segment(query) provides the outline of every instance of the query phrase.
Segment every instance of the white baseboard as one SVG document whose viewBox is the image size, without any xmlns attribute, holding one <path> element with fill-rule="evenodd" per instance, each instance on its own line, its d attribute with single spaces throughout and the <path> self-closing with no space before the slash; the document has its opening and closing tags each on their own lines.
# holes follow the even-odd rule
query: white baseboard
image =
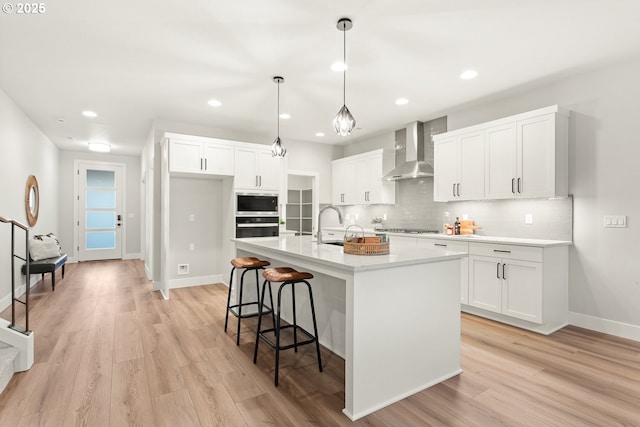
<svg viewBox="0 0 640 427">
<path fill-rule="evenodd" d="M 220 283 L 224 281 L 222 274 L 215 274 L 204 276 L 192 277 L 177 279 L 173 279 L 169 280 L 169 284 L 168 288 L 171 289 L 181 288 L 185 287 L 198 286 L 216 283 Z"/>
<path fill-rule="evenodd" d="M 142 254 L 140 253 L 128 253 L 123 256 L 123 259 L 142 259 Z"/>
<path fill-rule="evenodd" d="M 569 312 L 569 323 L 572 325 L 608 334 L 619 337 L 636 341 L 640 341 L 640 326 L 620 322 L 574 312 Z"/>
<path fill-rule="evenodd" d="M 0 299 L 0 311 L 4 310 L 11 306 L 11 295 L 10 290 L 8 294 Z M 21 284 L 16 290 L 16 295 L 21 296 L 26 292 L 26 288 L 24 284 Z M 38 275 L 31 275 L 31 288 L 41 279 L 41 275 L 37 274 Z M 10 284 L 8 287 L 10 288 Z"/>
</svg>

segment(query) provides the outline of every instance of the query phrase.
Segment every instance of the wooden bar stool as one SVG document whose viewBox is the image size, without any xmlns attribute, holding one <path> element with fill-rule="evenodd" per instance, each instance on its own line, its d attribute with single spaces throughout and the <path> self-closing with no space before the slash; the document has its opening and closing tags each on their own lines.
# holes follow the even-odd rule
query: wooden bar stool
<svg viewBox="0 0 640 427">
<path fill-rule="evenodd" d="M 265 279 L 263 283 L 261 301 L 255 347 L 254 352 L 254 365 L 257 360 L 258 346 L 260 338 L 264 339 L 269 345 L 275 349 L 275 386 L 278 387 L 279 357 L 279 351 L 294 348 L 296 352 L 299 346 L 310 344 L 315 342 L 316 348 L 319 371 L 322 372 L 322 366 L 313 298 L 311 286 L 307 280 L 313 278 L 312 274 L 305 272 L 299 272 L 292 268 L 286 267 L 281 267 L 277 268 L 271 268 L 264 270 L 262 274 Z M 313 323 L 313 335 L 301 327 L 297 325 L 295 298 L 295 286 L 298 282 L 306 284 L 308 290 L 312 321 Z M 282 282 L 278 289 L 277 302 L 277 315 L 274 323 L 274 327 L 261 330 L 262 316 L 262 307 L 267 286 L 271 295 L 271 282 Z M 281 327 L 281 303 L 282 289 L 291 284 L 293 316 L 293 324 L 286 325 Z M 292 344 L 282 346 L 280 340 L 282 329 L 292 328 L 294 341 Z M 298 331 L 302 333 L 307 339 L 298 342 Z M 274 343 L 266 334 L 274 331 L 275 337 Z"/>
<path fill-rule="evenodd" d="M 252 257 L 239 257 L 231 260 L 232 268 L 230 275 L 228 296 L 227 303 L 227 309 L 225 319 L 224 331 L 227 331 L 229 312 L 238 318 L 237 325 L 237 335 L 236 344 L 239 345 L 240 337 L 240 333 L 241 319 L 256 316 L 259 312 L 242 315 L 242 308 L 245 307 L 255 305 L 259 308 L 260 312 L 263 310 L 263 305 L 260 304 L 259 281 L 258 271 L 271 264 L 267 261 Z M 256 279 L 256 295 L 257 301 L 243 302 L 243 286 L 244 276 L 249 271 L 255 271 Z M 233 282 L 233 277 L 235 269 L 244 269 L 240 279 L 238 304 L 231 305 L 231 298 Z M 270 298 L 271 306 L 264 313 L 272 312 L 273 302 L 272 294 L 270 292 Z"/>
</svg>

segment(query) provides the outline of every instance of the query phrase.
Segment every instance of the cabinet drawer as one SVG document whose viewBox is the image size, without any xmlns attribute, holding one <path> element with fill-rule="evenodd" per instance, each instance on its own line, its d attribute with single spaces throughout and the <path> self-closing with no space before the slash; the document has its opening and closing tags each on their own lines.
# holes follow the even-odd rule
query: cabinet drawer
<svg viewBox="0 0 640 427">
<path fill-rule="evenodd" d="M 516 259 L 537 262 L 542 262 L 543 258 L 543 248 L 539 247 L 496 244 L 479 243 L 471 242 L 469 245 L 469 254 L 472 255 L 491 256 L 506 259 Z"/>
<path fill-rule="evenodd" d="M 468 242 L 464 241 L 453 241 L 450 239 L 445 239 L 417 238 L 418 247 L 432 247 L 445 249 L 453 251 L 464 252 L 468 252 L 469 250 Z"/>
</svg>

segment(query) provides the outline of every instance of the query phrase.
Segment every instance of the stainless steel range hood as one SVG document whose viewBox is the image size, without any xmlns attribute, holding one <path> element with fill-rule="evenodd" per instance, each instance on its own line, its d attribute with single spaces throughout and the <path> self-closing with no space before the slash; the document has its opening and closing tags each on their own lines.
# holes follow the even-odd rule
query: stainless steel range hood
<svg viewBox="0 0 640 427">
<path fill-rule="evenodd" d="M 410 179 L 414 179 L 433 176 L 434 171 L 432 166 L 424 161 L 424 131 L 422 122 L 415 121 L 407 124 L 405 142 L 396 140 L 396 167 L 382 178 L 385 180 L 392 181 Z M 403 132 L 396 130 L 396 137 L 401 136 Z M 398 158 L 404 153 L 404 158 Z"/>
</svg>

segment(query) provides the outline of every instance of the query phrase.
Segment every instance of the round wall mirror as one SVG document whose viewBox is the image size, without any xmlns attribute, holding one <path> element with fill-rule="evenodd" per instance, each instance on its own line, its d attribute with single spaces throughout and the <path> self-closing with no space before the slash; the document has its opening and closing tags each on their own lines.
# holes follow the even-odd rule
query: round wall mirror
<svg viewBox="0 0 640 427">
<path fill-rule="evenodd" d="M 37 180 L 34 175 L 30 175 L 27 180 L 26 184 L 25 193 L 25 207 L 27 219 L 29 226 L 33 227 L 37 223 L 39 208 L 39 189 Z"/>
</svg>

